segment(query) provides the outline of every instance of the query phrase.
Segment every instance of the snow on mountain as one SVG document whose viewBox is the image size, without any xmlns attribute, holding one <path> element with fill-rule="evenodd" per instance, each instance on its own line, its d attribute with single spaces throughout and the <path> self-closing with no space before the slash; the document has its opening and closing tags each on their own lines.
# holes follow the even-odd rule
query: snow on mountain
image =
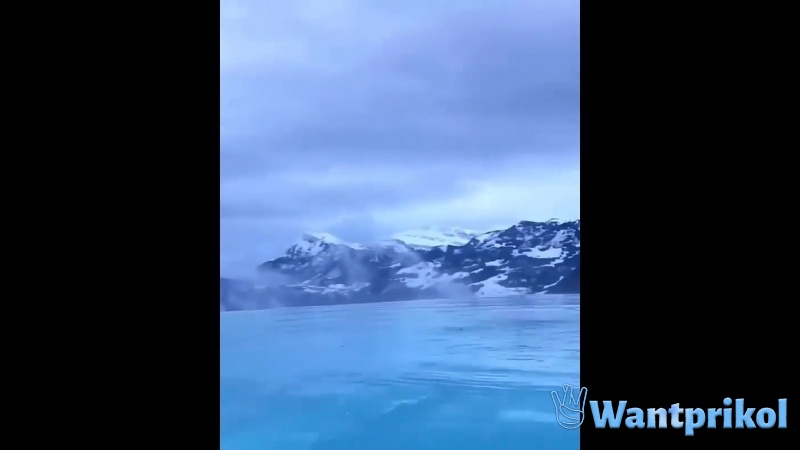
<svg viewBox="0 0 800 450">
<path fill-rule="evenodd" d="M 479 232 L 457 228 L 430 227 L 421 229 L 406 231 L 394 234 L 392 238 L 402 242 L 411 247 L 418 247 L 425 248 L 440 247 L 449 245 L 454 246 L 460 246 L 465 244 L 480 234 Z"/>
<path fill-rule="evenodd" d="M 240 288 L 235 290 L 238 300 L 224 302 L 221 284 L 221 309 L 236 309 L 236 302 L 244 309 L 258 309 L 281 305 L 314 305 L 373 302 L 448 297 L 456 298 L 513 296 L 540 293 L 579 293 L 580 241 L 580 220 L 563 222 L 553 220 L 546 222 L 521 222 L 509 228 L 482 233 L 456 228 L 430 228 L 395 234 L 393 238 L 370 244 L 349 243 L 326 233 L 307 233 L 281 257 L 264 263 L 258 268 L 266 282 L 247 291 Z"/>
<path fill-rule="evenodd" d="M 291 253 L 299 255 L 304 254 L 315 254 L 321 252 L 325 248 L 324 244 L 345 246 L 357 250 L 363 250 L 367 248 L 359 244 L 348 243 L 328 233 L 320 232 L 318 233 L 307 233 L 303 235 L 301 241 L 291 247 L 290 248 L 287 253 Z"/>
</svg>

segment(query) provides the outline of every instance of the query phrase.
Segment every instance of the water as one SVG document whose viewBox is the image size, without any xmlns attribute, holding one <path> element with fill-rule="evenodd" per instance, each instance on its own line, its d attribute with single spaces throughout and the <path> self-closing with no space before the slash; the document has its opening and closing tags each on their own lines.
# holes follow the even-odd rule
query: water
<svg viewBox="0 0 800 450">
<path fill-rule="evenodd" d="M 551 449 L 578 450 L 580 433 L 558 427 L 550 392 L 567 382 L 579 385 L 579 296 L 542 296 L 529 298 L 486 299 L 467 301 L 437 300 L 221 313 L 221 344 L 221 450 L 480 450 Z"/>
</svg>

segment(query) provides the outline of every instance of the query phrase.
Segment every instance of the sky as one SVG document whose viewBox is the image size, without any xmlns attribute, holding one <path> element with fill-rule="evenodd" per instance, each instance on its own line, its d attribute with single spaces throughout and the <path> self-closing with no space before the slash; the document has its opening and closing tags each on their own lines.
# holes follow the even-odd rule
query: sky
<svg viewBox="0 0 800 450">
<path fill-rule="evenodd" d="M 220 274 L 233 276 L 253 270 L 259 263 L 279 256 L 306 231 L 327 231 L 347 240 L 365 242 L 423 226 L 455 226 L 478 230 L 506 228 L 521 220 L 579 219 L 580 68 L 579 0 L 291 0 L 220 0 Z"/>
</svg>

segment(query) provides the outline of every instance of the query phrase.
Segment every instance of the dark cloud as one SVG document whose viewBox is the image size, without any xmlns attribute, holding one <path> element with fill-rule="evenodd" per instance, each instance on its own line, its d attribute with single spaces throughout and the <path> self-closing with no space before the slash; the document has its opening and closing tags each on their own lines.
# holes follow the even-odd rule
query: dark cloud
<svg viewBox="0 0 800 450">
<path fill-rule="evenodd" d="M 451 224 L 478 228 L 508 217 L 535 219 L 578 213 L 577 187 L 562 190 L 577 180 L 579 145 L 579 5 L 578 1 L 410 2 L 321 1 L 273 2 L 221 0 L 221 222 L 224 245 L 222 260 L 243 247 L 278 248 L 308 227 L 364 238 L 394 227 L 418 226 L 450 219 L 470 222 Z M 514 191 L 515 203 L 496 198 L 503 209 L 487 204 L 489 194 Z M 272 234 L 254 231 L 259 224 L 280 223 L 281 232 Z M 464 215 L 462 208 L 472 200 L 482 203 L 473 216 Z"/>
</svg>

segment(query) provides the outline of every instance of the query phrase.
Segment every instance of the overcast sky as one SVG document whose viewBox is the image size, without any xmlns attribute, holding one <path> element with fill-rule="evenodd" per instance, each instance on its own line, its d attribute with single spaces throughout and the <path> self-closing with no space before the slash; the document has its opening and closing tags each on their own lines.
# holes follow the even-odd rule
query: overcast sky
<svg viewBox="0 0 800 450">
<path fill-rule="evenodd" d="M 329 231 L 345 239 L 366 241 L 402 230 L 428 225 L 449 225 L 482 230 L 510 226 L 520 220 L 579 219 L 579 2 L 575 0 L 291 0 L 221 0 L 220 172 L 221 272 L 230 276 L 251 269 L 260 262 L 278 256 L 305 231 Z"/>
</svg>

